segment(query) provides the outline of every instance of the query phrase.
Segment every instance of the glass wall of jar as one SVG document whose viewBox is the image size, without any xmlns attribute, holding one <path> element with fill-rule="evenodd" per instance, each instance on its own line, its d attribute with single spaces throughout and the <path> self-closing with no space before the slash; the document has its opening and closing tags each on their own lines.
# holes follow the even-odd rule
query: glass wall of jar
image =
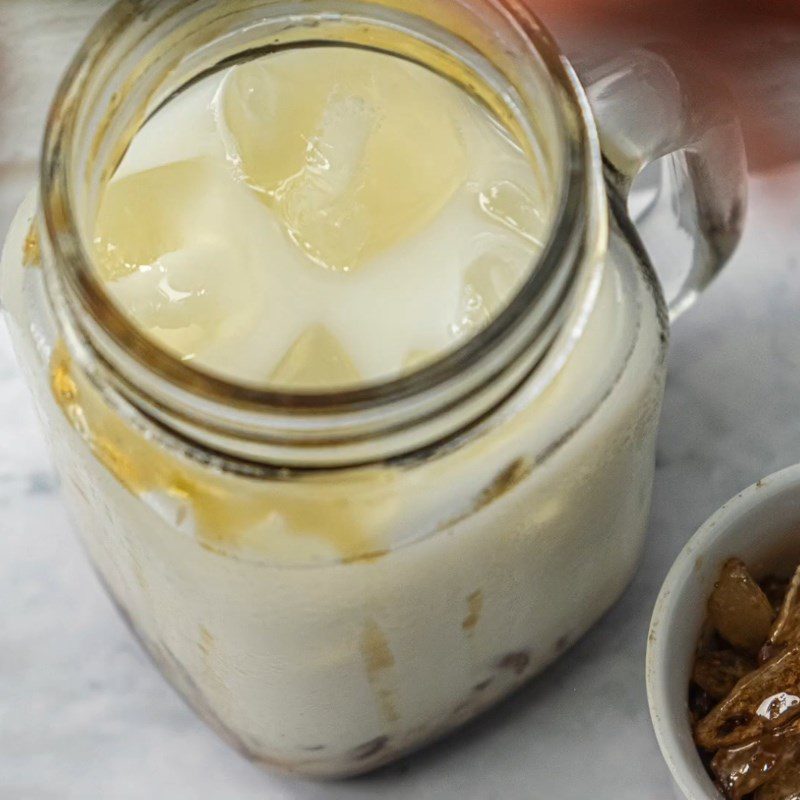
<svg viewBox="0 0 800 800">
<path fill-rule="evenodd" d="M 103 583 L 161 670 L 206 721 L 251 759 L 290 771 L 326 777 L 370 770 L 456 727 L 502 698 L 567 650 L 618 597 L 634 572 L 644 540 L 653 477 L 655 436 L 663 386 L 668 312 L 661 290 L 624 206 L 631 179 L 645 162 L 672 152 L 675 195 L 683 199 L 695 245 L 670 308 L 679 312 L 722 264 L 737 240 L 743 206 L 741 153 L 735 125 L 723 116 L 677 114 L 686 97 L 666 59 L 649 54 L 587 73 L 594 114 L 573 71 L 531 14 L 517 2 L 323 2 L 169 0 L 118 4 L 89 35 L 54 101 L 43 153 L 41 185 L 21 207 L 5 245 L 0 288 L 19 359 L 36 399 L 78 532 Z M 278 50 L 332 43 L 398 54 L 444 75 L 492 109 L 536 161 L 554 206 L 548 240 L 526 283 L 503 311 L 473 339 L 407 376 L 338 392 L 290 393 L 239 384 L 181 362 L 145 336 L 108 297 L 87 256 L 99 196 L 132 138 L 150 114 L 191 83 L 228 65 Z M 648 103 L 672 122 L 654 133 Z M 647 224 L 667 213 L 655 202 Z M 716 166 L 721 158 L 730 164 L 723 181 Z M 658 80 L 677 89 L 667 101 Z"/>
</svg>

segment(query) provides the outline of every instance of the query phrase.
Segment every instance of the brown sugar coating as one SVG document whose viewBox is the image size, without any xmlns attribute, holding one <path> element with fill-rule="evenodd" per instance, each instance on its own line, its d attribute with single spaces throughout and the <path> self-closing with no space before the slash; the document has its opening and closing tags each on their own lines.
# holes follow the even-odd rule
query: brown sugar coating
<svg viewBox="0 0 800 800">
<path fill-rule="evenodd" d="M 793 764 L 788 764 L 779 771 L 771 781 L 760 788 L 755 795 L 755 800 L 800 800 L 800 762 Z"/>
<path fill-rule="evenodd" d="M 732 650 L 721 650 L 703 654 L 699 654 L 694 666 L 692 677 L 694 683 L 714 700 L 718 701 L 729 695 L 739 681 L 756 668 L 755 660 L 748 656 Z"/>
<path fill-rule="evenodd" d="M 730 559 L 724 566 L 709 603 L 709 614 L 712 622 L 719 635 L 735 648 L 746 652 L 757 653 L 769 635 L 775 615 L 772 605 L 763 591 L 750 574 L 744 563 L 737 559 Z"/>
<path fill-rule="evenodd" d="M 782 730 L 750 741 L 744 744 L 718 751 L 711 762 L 711 768 L 721 787 L 728 797 L 739 800 L 777 779 L 785 767 L 791 766 L 800 754 L 800 724 L 796 721 Z M 780 795 L 775 795 L 775 800 L 788 800 Z"/>
<path fill-rule="evenodd" d="M 689 694 L 696 744 L 719 788 L 729 800 L 800 800 L 800 566 L 790 582 L 776 578 L 757 583 L 743 562 L 731 558 L 723 567 L 709 602 L 709 619 L 698 647 Z"/>
<path fill-rule="evenodd" d="M 729 695 L 713 709 L 709 715 L 698 724 L 695 730 L 695 740 L 703 749 L 712 751 L 743 743 L 776 729 L 800 714 L 800 644 L 778 657 L 766 663 L 740 680 Z"/>
<path fill-rule="evenodd" d="M 760 659 L 763 663 L 778 655 L 793 642 L 800 641 L 800 568 L 798 568 L 785 594 L 785 598 L 766 642 L 760 652 Z"/>
<path fill-rule="evenodd" d="M 800 796 L 800 760 L 793 763 L 787 764 L 778 771 L 770 782 L 762 786 L 755 794 L 755 800 L 798 800 Z"/>
</svg>

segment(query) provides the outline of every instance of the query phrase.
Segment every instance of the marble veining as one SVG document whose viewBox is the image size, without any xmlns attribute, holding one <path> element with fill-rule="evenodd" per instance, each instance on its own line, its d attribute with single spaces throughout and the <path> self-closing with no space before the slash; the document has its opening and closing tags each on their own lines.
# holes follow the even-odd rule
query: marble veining
<svg viewBox="0 0 800 800">
<path fill-rule="evenodd" d="M 497 709 L 445 741 L 373 776 L 323 786 L 263 773 L 240 758 L 197 721 L 141 653 L 97 583 L 71 531 L 26 390 L 16 368 L 5 328 L 0 333 L 0 798 L 11 800 L 122 800 L 169 796 L 173 800 L 323 800 L 381 796 L 387 800 L 586 800 L 658 800 L 671 796 L 670 781 L 651 731 L 645 699 L 643 659 L 650 612 L 663 576 L 687 538 L 719 505 L 749 483 L 800 458 L 800 340 L 797 205 L 800 169 L 776 179 L 752 181 L 752 209 L 743 246 L 733 263 L 698 305 L 674 329 L 648 544 L 642 568 L 623 598 L 598 626 L 551 669 Z M 4 3 L 0 23 L 0 94 L 5 105 L 0 122 L 0 230 L 4 231 L 33 174 L 37 137 L 47 100 L 66 57 L 103 1 L 19 0 Z"/>
</svg>

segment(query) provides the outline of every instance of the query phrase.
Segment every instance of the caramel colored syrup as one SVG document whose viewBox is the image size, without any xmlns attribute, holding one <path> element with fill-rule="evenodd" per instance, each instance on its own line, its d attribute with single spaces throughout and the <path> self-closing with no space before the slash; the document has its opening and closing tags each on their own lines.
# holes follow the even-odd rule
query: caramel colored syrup
<svg viewBox="0 0 800 800">
<path fill-rule="evenodd" d="M 26 267 L 41 267 L 41 254 L 38 229 L 34 221 L 24 241 L 22 263 Z"/>
<path fill-rule="evenodd" d="M 462 623 L 462 628 L 470 634 L 473 632 L 479 621 L 483 607 L 483 591 L 477 590 L 467 597 L 467 601 L 468 613 Z"/>
<path fill-rule="evenodd" d="M 390 672 L 395 665 L 395 660 L 390 648 L 389 642 L 384 632 L 374 620 L 367 620 L 363 630 L 361 640 L 361 651 L 369 682 L 372 687 L 383 718 L 388 723 L 396 722 L 399 718 L 392 689 L 387 684 L 385 675 Z"/>
<path fill-rule="evenodd" d="M 193 511 L 198 540 L 212 549 L 244 548 L 270 553 L 270 524 L 278 515 L 283 521 L 282 529 L 299 538 L 314 537 L 329 545 L 343 561 L 365 560 L 365 555 L 383 551 L 377 520 L 391 505 L 391 475 L 383 470 L 341 478 L 334 482 L 322 484 L 318 479 L 285 483 L 252 480 L 216 473 L 175 456 L 134 430 L 105 404 L 97 391 L 74 365 L 63 343 L 59 343 L 52 353 L 50 371 L 53 396 L 69 423 L 89 445 L 96 458 L 131 494 L 159 493 L 183 502 Z M 364 497 L 379 497 L 378 504 L 364 503 Z"/>
</svg>

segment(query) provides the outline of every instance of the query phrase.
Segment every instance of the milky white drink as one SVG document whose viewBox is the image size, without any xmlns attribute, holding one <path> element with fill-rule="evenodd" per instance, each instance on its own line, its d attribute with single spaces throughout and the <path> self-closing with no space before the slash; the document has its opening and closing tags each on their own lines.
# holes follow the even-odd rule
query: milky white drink
<svg viewBox="0 0 800 800">
<path fill-rule="evenodd" d="M 640 551 L 652 479 L 653 439 L 662 386 L 662 346 L 655 301 L 624 247 L 614 243 L 583 335 L 544 392 L 520 390 L 491 427 L 426 461 L 316 473 L 291 480 L 251 480 L 224 475 L 163 448 L 122 423 L 59 345 L 50 356 L 37 353 L 23 296 L 32 248 L 30 203 L 19 212 L 3 257 L 4 296 L 14 318 L 15 341 L 26 364 L 49 357 L 50 369 L 32 375 L 80 531 L 103 578 L 162 668 L 209 721 L 256 760 L 313 775 L 347 774 L 372 768 L 461 723 L 517 686 L 565 650 L 613 602 L 629 579 Z M 102 197 L 92 244 L 97 267 L 111 296 L 151 337 L 180 358 L 234 381 L 283 389 L 328 389 L 397 377 L 455 347 L 485 327 L 528 276 L 553 220 L 552 193 L 513 138 L 489 112 L 454 85 L 416 65 L 374 53 L 327 47 L 272 55 L 202 80 L 166 105 L 140 131 Z"/>
<path fill-rule="evenodd" d="M 442 352 L 484 326 L 526 276 L 539 250 L 552 211 L 531 162 L 490 114 L 461 89 L 422 67 L 392 57 L 339 48 L 282 53 L 240 66 L 187 89 L 139 133 L 107 189 L 98 218 L 95 243 L 99 267 L 114 298 L 159 340 L 186 359 L 241 381 L 290 388 L 328 387 L 391 377 Z"/>
</svg>

